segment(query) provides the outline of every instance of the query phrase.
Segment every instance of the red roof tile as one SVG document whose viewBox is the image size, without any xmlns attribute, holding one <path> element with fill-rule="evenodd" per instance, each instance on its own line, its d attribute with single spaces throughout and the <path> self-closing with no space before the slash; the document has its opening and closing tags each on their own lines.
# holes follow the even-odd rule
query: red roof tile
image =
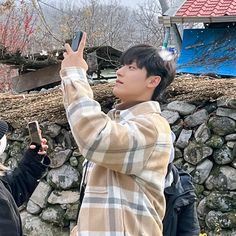
<svg viewBox="0 0 236 236">
<path fill-rule="evenodd" d="M 177 10 L 176 16 L 222 16 L 227 15 L 232 16 L 236 16 L 236 0 L 186 0 L 186 1 L 178 11 Z"/>
</svg>

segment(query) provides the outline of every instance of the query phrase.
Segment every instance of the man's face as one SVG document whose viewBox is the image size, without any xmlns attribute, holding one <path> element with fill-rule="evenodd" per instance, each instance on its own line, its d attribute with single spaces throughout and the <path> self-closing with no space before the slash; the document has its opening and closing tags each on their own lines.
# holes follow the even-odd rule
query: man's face
<svg viewBox="0 0 236 236">
<path fill-rule="evenodd" d="M 113 92 L 116 97 L 120 98 L 122 102 L 142 101 L 146 99 L 142 96 L 147 92 L 147 72 L 145 68 L 139 69 L 134 61 L 132 64 L 128 65 L 124 65 L 119 69 L 116 72 L 117 78 L 116 83 L 113 89 Z"/>
</svg>

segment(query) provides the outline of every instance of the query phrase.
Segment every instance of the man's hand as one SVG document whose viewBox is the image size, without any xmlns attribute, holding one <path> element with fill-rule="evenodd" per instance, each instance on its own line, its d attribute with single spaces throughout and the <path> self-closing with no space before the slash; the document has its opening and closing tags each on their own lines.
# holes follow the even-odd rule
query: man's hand
<svg viewBox="0 0 236 236">
<path fill-rule="evenodd" d="M 70 67 L 78 67 L 83 69 L 86 71 L 88 70 L 88 66 L 86 62 L 83 57 L 83 54 L 86 42 L 86 35 L 88 35 L 84 32 L 83 31 L 83 35 L 77 51 L 74 52 L 70 46 L 69 44 L 65 44 L 66 53 L 65 51 L 63 55 L 64 57 L 64 58 L 61 64 L 61 69 L 67 68 Z"/>
</svg>

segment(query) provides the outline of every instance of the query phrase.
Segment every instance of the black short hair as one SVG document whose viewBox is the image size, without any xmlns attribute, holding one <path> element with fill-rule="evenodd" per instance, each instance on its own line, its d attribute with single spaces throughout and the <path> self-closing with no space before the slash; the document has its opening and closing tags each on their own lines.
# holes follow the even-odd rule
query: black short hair
<svg viewBox="0 0 236 236">
<path fill-rule="evenodd" d="M 147 72 L 147 77 L 154 75 L 154 76 L 157 75 L 161 77 L 161 81 L 154 91 L 151 100 L 156 100 L 162 95 L 166 88 L 170 85 L 173 80 L 175 76 L 175 63 L 174 59 L 170 61 L 164 61 L 159 54 L 159 50 L 156 48 L 152 46 L 144 44 L 140 44 L 132 47 L 125 51 L 121 56 L 120 61 L 121 65 L 129 65 L 135 62 L 140 69 L 145 68 Z"/>
</svg>

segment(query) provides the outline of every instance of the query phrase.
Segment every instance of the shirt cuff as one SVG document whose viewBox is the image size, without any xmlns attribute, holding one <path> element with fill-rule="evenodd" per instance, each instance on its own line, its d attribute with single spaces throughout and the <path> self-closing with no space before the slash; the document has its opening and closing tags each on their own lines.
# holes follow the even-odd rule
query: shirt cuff
<svg viewBox="0 0 236 236">
<path fill-rule="evenodd" d="M 66 79 L 75 80 L 80 80 L 88 82 L 87 81 L 86 71 L 84 69 L 77 67 L 68 67 L 66 68 L 65 68 L 60 71 L 60 75 L 63 81 L 64 80 L 68 80 Z"/>
</svg>

